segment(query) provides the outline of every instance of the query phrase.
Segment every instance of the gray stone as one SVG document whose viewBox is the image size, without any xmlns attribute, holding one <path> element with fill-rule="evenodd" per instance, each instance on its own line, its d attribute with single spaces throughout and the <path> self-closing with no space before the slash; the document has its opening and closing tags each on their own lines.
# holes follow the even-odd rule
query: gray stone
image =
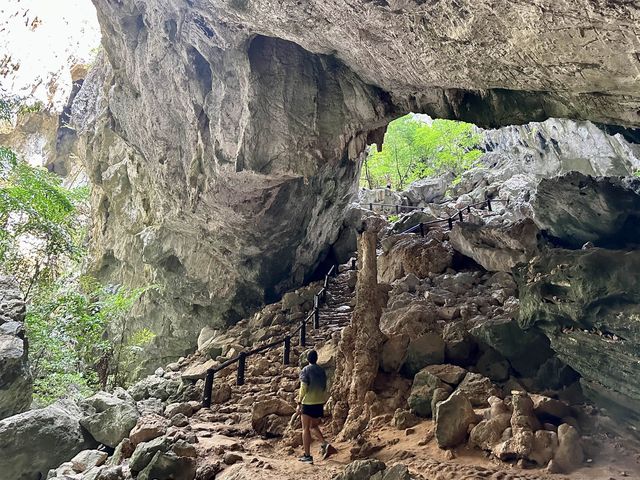
<svg viewBox="0 0 640 480">
<path fill-rule="evenodd" d="M 126 437 L 136 425 L 139 414 L 134 404 L 123 402 L 122 403 L 110 406 L 104 411 L 86 416 L 80 420 L 81 425 L 99 442 L 107 446 L 114 448 Z"/>
<path fill-rule="evenodd" d="M 455 250 L 471 258 L 488 270 L 493 271 L 510 272 L 515 265 L 526 262 L 535 255 L 538 249 L 538 229 L 531 219 L 524 219 L 506 227 L 481 226 L 466 222 L 456 224 L 449 235 L 450 242 Z"/>
<path fill-rule="evenodd" d="M 558 447 L 553 458 L 553 460 L 559 470 L 565 473 L 569 473 L 580 466 L 583 462 L 585 458 L 580 436 L 575 428 L 567 424 L 563 424 L 558 427 Z"/>
<path fill-rule="evenodd" d="M 413 413 L 406 410 L 398 409 L 394 412 L 393 419 L 393 425 L 400 430 L 404 430 L 412 427 L 420 423 L 420 419 Z"/>
<path fill-rule="evenodd" d="M 383 343 L 380 359 L 380 368 L 387 373 L 397 373 L 405 362 L 407 355 L 407 351 L 410 341 L 410 336 L 406 334 L 400 334 L 398 335 L 392 335 Z"/>
<path fill-rule="evenodd" d="M 536 223 L 554 237 L 558 239 L 567 247 L 578 248 L 587 242 L 592 242 L 595 246 L 616 249 L 632 246 L 637 248 L 640 236 L 640 225 L 637 221 L 637 212 L 640 208 L 640 179 L 635 178 L 602 177 L 596 178 L 576 172 L 570 172 L 563 176 L 541 181 L 532 204 Z"/>
<path fill-rule="evenodd" d="M 432 401 L 435 390 L 439 388 L 451 392 L 452 388 L 437 377 L 426 370 L 422 370 L 415 375 L 410 395 L 408 399 L 408 404 L 412 412 L 421 417 L 430 417 L 432 413 Z"/>
<path fill-rule="evenodd" d="M 106 460 L 108 456 L 107 452 L 96 450 L 84 450 L 76 455 L 71 459 L 71 463 L 73 468 L 76 472 L 84 472 L 90 468 L 102 465 Z"/>
<path fill-rule="evenodd" d="M 149 464 L 154 456 L 158 452 L 167 452 L 171 448 L 173 441 L 166 436 L 162 436 L 147 442 L 143 442 L 137 445 L 129 461 L 129 465 L 132 472 L 140 472 Z"/>
<path fill-rule="evenodd" d="M 433 365 L 425 367 L 424 370 L 434 375 L 444 382 L 455 387 L 463 380 L 467 373 L 466 369 L 455 365 L 443 364 L 441 365 Z"/>
<path fill-rule="evenodd" d="M 188 457 L 180 457 L 172 453 L 157 452 L 147 466 L 136 476 L 137 480 L 171 479 L 172 480 L 194 480 L 196 472 L 196 462 L 194 458 Z"/>
<path fill-rule="evenodd" d="M 406 360 L 402 368 L 402 372 L 409 377 L 413 376 L 425 367 L 429 365 L 440 364 L 444 363 L 445 344 L 440 334 L 434 333 L 426 333 L 410 341 L 407 351 Z"/>
<path fill-rule="evenodd" d="M 382 480 L 411 480 L 411 479 L 407 465 L 397 464 L 385 470 L 383 475 Z"/>
<path fill-rule="evenodd" d="M 55 468 L 81 451 L 94 447 L 96 444 L 81 426 L 79 420 L 83 413 L 77 405 L 69 401 L 61 400 L 45 408 L 29 411 L 0 421 L 0 471 L 2 475 L 13 480 L 32 480 L 40 476 L 45 477 L 50 469 Z"/>
<path fill-rule="evenodd" d="M 376 474 L 385 470 L 386 466 L 382 461 L 375 459 L 370 459 L 366 460 L 357 460 L 349 464 L 342 473 L 335 476 L 333 480 L 368 480 Z"/>
<path fill-rule="evenodd" d="M 484 407 L 489 405 L 488 400 L 490 396 L 500 396 L 499 388 L 498 390 L 489 379 L 479 374 L 469 372 L 460 384 L 457 390 L 463 393 L 469 400 L 474 407 Z"/>
<path fill-rule="evenodd" d="M 456 391 L 449 398 L 438 403 L 435 412 L 435 438 L 440 448 L 451 448 L 463 443 L 466 439 L 469 426 L 476 421 L 476 416 L 470 401 L 466 397 L 463 393 Z"/>
</svg>

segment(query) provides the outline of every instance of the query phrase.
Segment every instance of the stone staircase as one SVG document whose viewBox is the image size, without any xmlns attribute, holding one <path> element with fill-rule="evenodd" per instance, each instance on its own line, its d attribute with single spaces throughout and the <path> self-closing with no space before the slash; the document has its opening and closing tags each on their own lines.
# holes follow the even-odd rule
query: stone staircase
<svg viewBox="0 0 640 480">
<path fill-rule="evenodd" d="M 355 271 L 341 265 L 339 274 L 329 280 L 325 303 L 320 306 L 320 329 L 313 329 L 313 319 L 307 325 L 306 346 L 301 348 L 299 334 L 291 339 L 290 366 L 283 365 L 283 347 L 278 347 L 247 358 L 244 386 L 236 385 L 236 366 L 233 365 L 216 374 L 214 386 L 214 399 L 210 409 L 202 409 L 191 418 L 191 426 L 197 435 L 204 437 L 214 434 L 236 437 L 249 437 L 255 434 L 252 422 L 252 409 L 256 403 L 276 399 L 284 401 L 290 409 L 281 404 L 278 414 L 280 421 L 278 425 L 267 425 L 266 432 L 281 433 L 294 410 L 299 385 L 300 359 L 303 352 L 311 348 L 320 349 L 330 343 L 337 345 L 340 331 L 351 322 L 355 292 Z"/>
</svg>

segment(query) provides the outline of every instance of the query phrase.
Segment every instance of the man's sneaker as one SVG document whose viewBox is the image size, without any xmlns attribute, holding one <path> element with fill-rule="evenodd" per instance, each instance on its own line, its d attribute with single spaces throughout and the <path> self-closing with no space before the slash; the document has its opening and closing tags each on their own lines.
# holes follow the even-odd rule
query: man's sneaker
<svg viewBox="0 0 640 480">
<path fill-rule="evenodd" d="M 321 446 L 322 459 L 324 460 L 326 459 L 337 452 L 337 451 L 334 447 L 327 443 L 327 444 Z"/>
<path fill-rule="evenodd" d="M 313 464 L 313 457 L 310 455 L 302 455 L 298 460 L 303 463 L 306 463 Z"/>
</svg>

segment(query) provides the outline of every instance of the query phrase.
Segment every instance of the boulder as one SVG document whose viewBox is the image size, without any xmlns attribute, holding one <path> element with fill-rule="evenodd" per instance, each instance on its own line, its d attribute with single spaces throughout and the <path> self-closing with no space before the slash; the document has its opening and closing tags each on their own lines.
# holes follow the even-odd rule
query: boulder
<svg viewBox="0 0 640 480">
<path fill-rule="evenodd" d="M 413 182 L 402 192 L 412 205 L 416 205 L 436 202 L 444 198 L 445 194 L 451 185 L 451 181 L 454 179 L 453 174 L 448 173 L 440 176 L 423 178 Z"/>
<path fill-rule="evenodd" d="M 557 436 L 558 442 L 558 447 L 553 458 L 554 464 L 558 467 L 561 472 L 569 473 L 579 467 L 583 462 L 585 458 L 581 440 L 579 433 L 574 427 L 567 424 L 563 424 L 558 427 L 558 432 Z"/>
<path fill-rule="evenodd" d="M 485 407 L 489 405 L 488 402 L 489 397 L 494 396 L 500 396 L 500 391 L 488 378 L 476 373 L 468 372 L 458 387 L 457 390 L 463 393 L 469 400 L 474 407 Z"/>
<path fill-rule="evenodd" d="M 380 321 L 380 327 L 383 333 L 387 334 L 388 336 L 405 334 L 413 338 L 417 337 L 435 325 L 437 318 L 435 314 L 434 309 L 425 302 L 417 302 L 413 299 L 407 299 L 406 302 L 399 300 L 391 305 L 384 311 Z"/>
<path fill-rule="evenodd" d="M 528 457 L 528 459 L 540 466 L 546 466 L 555 455 L 558 448 L 558 437 L 555 431 L 539 430 L 534 433 L 533 447 Z"/>
<path fill-rule="evenodd" d="M 32 400 L 32 380 L 28 360 L 28 344 L 26 340 L 23 323 L 25 312 L 25 305 L 19 285 L 12 277 L 0 275 L 0 420 L 28 410 Z"/>
<path fill-rule="evenodd" d="M 251 416 L 252 426 L 255 431 L 260 435 L 269 437 L 274 436 L 281 436 L 284 432 L 291 416 L 296 411 L 289 403 L 279 398 L 273 398 L 266 400 L 260 401 L 253 404 Z"/>
<path fill-rule="evenodd" d="M 81 426 L 79 421 L 83 413 L 75 403 L 67 400 L 61 400 L 45 408 L 28 411 L 0 421 L 0 471 L 4 478 L 15 480 L 30 480 L 46 477 L 49 470 L 72 458 L 81 451 L 95 447 L 96 443 Z"/>
<path fill-rule="evenodd" d="M 543 363 L 553 356 L 553 351 L 549 345 L 549 341 L 538 328 L 531 328 L 523 330 L 516 319 L 498 316 L 486 320 L 473 327 L 470 332 L 477 341 L 489 346 L 498 352 L 507 359 L 513 368 L 521 377 L 534 377 Z"/>
<path fill-rule="evenodd" d="M 424 370 L 439 378 L 439 379 L 448 384 L 455 387 L 463 380 L 467 373 L 467 372 L 464 368 L 454 365 L 442 364 L 440 365 L 433 365 L 425 367 Z"/>
<path fill-rule="evenodd" d="M 448 362 L 459 365 L 466 366 L 470 364 L 475 356 L 477 349 L 477 343 L 473 337 L 463 325 L 459 322 L 447 323 L 443 329 L 443 339 L 445 343 L 445 358 Z"/>
<path fill-rule="evenodd" d="M 394 413 L 392 422 L 395 427 L 401 430 L 406 430 L 404 429 L 410 428 L 418 424 L 420 420 L 415 414 L 409 411 L 401 409 L 397 409 Z"/>
<path fill-rule="evenodd" d="M 130 458 L 129 465 L 132 472 L 140 472 L 149 464 L 157 452 L 168 452 L 174 441 L 166 436 L 161 436 L 147 442 L 143 442 L 137 445 Z"/>
<path fill-rule="evenodd" d="M 390 283 L 411 273 L 420 278 L 425 278 L 431 273 L 441 273 L 451 266 L 453 258 L 453 250 L 448 242 L 442 242 L 434 238 L 423 237 L 419 235 L 407 234 L 401 236 L 391 248 L 390 251 L 378 257 L 378 274 L 381 282 Z"/>
<path fill-rule="evenodd" d="M 72 467 L 75 472 L 83 472 L 93 467 L 102 465 L 106 460 L 108 456 L 107 452 L 96 450 L 85 450 L 76 455 L 71 460 Z"/>
<path fill-rule="evenodd" d="M 402 372 L 409 377 L 413 376 L 426 366 L 437 364 L 442 364 L 444 360 L 445 345 L 440 334 L 434 333 L 426 333 L 410 341 L 407 350 L 405 363 L 402 367 Z"/>
<path fill-rule="evenodd" d="M 159 451 L 154 456 L 146 467 L 136 476 L 137 480 L 151 480 L 160 479 L 183 480 L 194 480 L 196 472 L 196 459 L 189 457 L 180 457 L 171 452 L 164 453 Z"/>
<path fill-rule="evenodd" d="M 458 391 L 450 395 L 448 399 L 442 401 L 437 404 L 435 412 L 435 438 L 440 448 L 451 448 L 463 443 L 466 439 L 468 431 L 470 425 L 476 421 L 476 416 L 471 403 L 462 392 Z"/>
<path fill-rule="evenodd" d="M 452 388 L 437 377 L 428 371 L 423 369 L 415 375 L 411 391 L 408 400 L 408 404 L 412 412 L 421 417 L 430 417 L 432 413 L 432 401 L 435 390 L 439 388 L 451 392 Z"/>
<path fill-rule="evenodd" d="M 386 468 L 386 464 L 381 461 L 376 459 L 368 459 L 366 460 L 356 460 L 348 465 L 343 472 L 335 476 L 332 480 L 369 480 L 379 472 L 383 472 Z"/>
<path fill-rule="evenodd" d="M 383 345 L 380 358 L 380 367 L 383 372 L 390 373 L 397 373 L 405 362 L 407 355 L 407 351 L 410 341 L 410 336 L 406 334 L 390 335 Z"/>
<path fill-rule="evenodd" d="M 397 464 L 385 470 L 381 480 L 413 480 L 410 474 L 407 466 L 402 464 Z"/>
<path fill-rule="evenodd" d="M 180 385 L 180 381 L 176 379 L 170 379 L 153 375 L 151 375 L 139 381 L 130 387 L 129 387 L 128 391 L 134 400 L 138 401 L 150 398 L 156 398 L 160 400 L 165 401 L 178 392 Z"/>
<path fill-rule="evenodd" d="M 430 213 L 420 210 L 414 210 L 408 213 L 402 214 L 398 220 L 392 224 L 392 233 L 399 234 L 421 223 L 427 223 L 438 219 Z M 428 227 L 424 227 L 425 233 Z M 419 229 L 416 233 L 420 233 Z"/>
<path fill-rule="evenodd" d="M 143 442 L 147 442 L 165 434 L 169 425 L 167 419 L 159 415 L 152 414 L 148 414 L 138 418 L 137 422 L 134 428 L 130 431 L 129 438 L 134 447 Z"/>
<path fill-rule="evenodd" d="M 526 262 L 535 255 L 538 249 L 538 229 L 531 219 L 525 219 L 505 227 L 483 226 L 465 222 L 456 224 L 449 234 L 451 244 L 455 250 L 474 260 L 488 271 L 510 272 L 515 265 Z"/>
<path fill-rule="evenodd" d="M 538 186 L 536 194 L 532 202 L 535 222 L 565 246 L 572 248 L 579 248 L 587 242 L 592 242 L 595 246 L 613 249 L 624 248 L 628 246 L 638 246 L 640 237 L 640 223 L 638 215 L 640 208 L 640 179 L 631 177 L 593 177 L 577 172 L 570 172 L 562 176 L 542 179 Z"/>
<path fill-rule="evenodd" d="M 127 436 L 136 425 L 139 415 L 134 403 L 132 403 L 120 400 L 120 402 L 115 404 L 103 404 L 101 402 L 94 402 L 95 413 L 87 415 L 80 420 L 81 425 L 92 435 L 95 440 L 109 447 L 114 448 Z"/>
</svg>

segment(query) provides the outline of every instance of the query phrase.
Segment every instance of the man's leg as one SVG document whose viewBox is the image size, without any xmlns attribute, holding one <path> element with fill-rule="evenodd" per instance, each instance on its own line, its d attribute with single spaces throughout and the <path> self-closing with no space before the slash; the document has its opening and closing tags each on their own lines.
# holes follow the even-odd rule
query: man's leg
<svg viewBox="0 0 640 480">
<path fill-rule="evenodd" d="M 305 456 L 310 456 L 310 448 L 312 439 L 311 436 L 311 423 L 313 419 L 307 415 L 301 414 L 303 432 L 302 436 L 304 451 Z"/>
<path fill-rule="evenodd" d="M 317 418 L 312 418 L 311 421 L 311 429 L 316 432 L 316 435 L 323 445 L 327 443 L 326 442 L 322 433 L 319 426 L 321 422 L 321 420 Z"/>
</svg>

